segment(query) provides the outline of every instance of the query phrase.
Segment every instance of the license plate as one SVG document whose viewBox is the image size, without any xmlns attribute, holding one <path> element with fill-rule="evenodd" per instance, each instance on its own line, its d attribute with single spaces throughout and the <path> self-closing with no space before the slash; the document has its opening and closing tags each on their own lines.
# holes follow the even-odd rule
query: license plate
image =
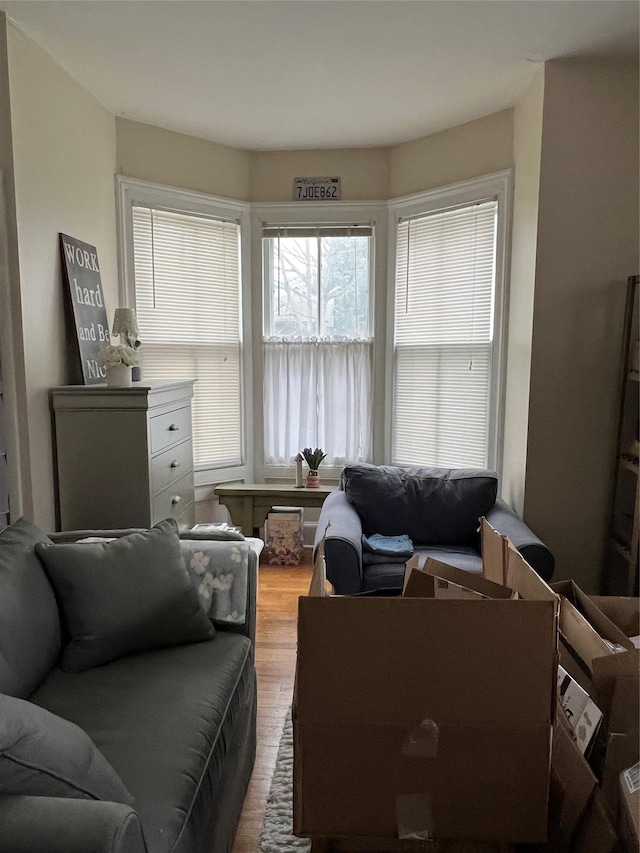
<svg viewBox="0 0 640 853">
<path fill-rule="evenodd" d="M 338 177 L 303 177 L 294 179 L 293 192 L 293 201 L 316 201 L 341 200 L 341 179 Z"/>
</svg>

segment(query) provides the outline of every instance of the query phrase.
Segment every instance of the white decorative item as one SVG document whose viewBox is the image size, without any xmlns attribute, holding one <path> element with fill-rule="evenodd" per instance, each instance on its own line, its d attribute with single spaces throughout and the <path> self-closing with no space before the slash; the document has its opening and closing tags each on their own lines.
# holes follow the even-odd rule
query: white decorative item
<svg viewBox="0 0 640 853">
<path fill-rule="evenodd" d="M 296 466 L 296 481 L 295 488 L 304 488 L 302 468 L 303 456 L 299 452 L 295 458 Z"/>
<path fill-rule="evenodd" d="M 101 366 L 105 368 L 105 374 L 106 384 L 111 387 L 129 387 L 132 383 L 132 367 L 138 364 L 138 356 L 136 350 L 130 347 L 121 345 L 107 346 L 98 353 L 98 361 Z"/>
<path fill-rule="evenodd" d="M 141 342 L 138 337 L 139 331 L 136 315 L 134 309 L 130 308 L 115 308 L 112 330 L 112 334 L 121 338 L 122 344 L 136 351 L 141 346 Z M 139 381 L 141 377 L 141 373 L 138 359 L 132 367 L 132 377 L 133 381 Z"/>
<path fill-rule="evenodd" d="M 132 367 L 124 364 L 120 364 L 118 365 L 106 368 L 106 384 L 111 387 L 127 387 L 132 385 Z"/>
</svg>

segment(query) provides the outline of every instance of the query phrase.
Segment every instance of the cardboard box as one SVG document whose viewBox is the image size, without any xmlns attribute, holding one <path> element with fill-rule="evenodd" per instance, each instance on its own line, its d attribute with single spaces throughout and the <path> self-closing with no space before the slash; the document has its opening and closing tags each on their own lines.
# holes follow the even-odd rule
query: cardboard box
<svg viewBox="0 0 640 853">
<path fill-rule="evenodd" d="M 484 599 L 490 598 L 507 599 L 513 598 L 513 592 L 501 584 L 494 583 L 486 579 L 481 575 L 471 573 L 449 565 L 430 557 L 426 561 L 422 569 L 418 569 L 418 556 L 414 555 L 406 564 L 403 592 L 403 596 L 412 597 Z"/>
<path fill-rule="evenodd" d="M 640 598 L 636 597 L 608 596 L 588 596 L 594 605 L 628 638 L 637 637 L 640 633 Z"/>
<path fill-rule="evenodd" d="M 562 597 L 560 605 L 560 630 L 570 647 L 591 673 L 595 658 L 618 652 L 631 650 L 635 648 L 629 637 L 596 603 L 594 599 L 584 593 L 574 581 L 568 580 L 553 584 L 550 587 Z M 629 613 L 620 607 L 621 613 L 628 617 Z M 618 603 L 626 599 L 617 599 Z M 637 604 L 631 610 L 637 609 Z"/>
<path fill-rule="evenodd" d="M 304 549 L 303 532 L 303 513 L 302 509 L 292 512 L 283 511 L 286 507 L 276 509 L 268 514 L 265 524 L 265 538 L 264 559 L 269 565 L 298 566 Z"/>
<path fill-rule="evenodd" d="M 620 793 L 620 810 L 619 829 L 621 846 L 624 853 L 636 853 L 640 848 L 640 762 L 622 772 L 619 779 Z"/>
<path fill-rule="evenodd" d="M 575 832 L 570 849 L 573 853 L 613 853 L 617 849 L 618 839 L 617 832 L 612 822 L 610 812 L 600 790 L 596 788 L 590 800 L 586 810 Z"/>
<path fill-rule="evenodd" d="M 566 581 L 551 586 L 561 596 L 559 621 L 561 637 L 560 652 L 561 663 L 588 692 L 605 715 L 607 731 L 621 733 L 618 721 L 611 725 L 612 714 L 614 720 L 627 719 L 638 714 L 638 702 L 632 699 L 632 691 L 619 691 L 616 708 L 613 704 L 617 678 L 634 678 L 640 670 L 640 654 L 623 629 L 634 630 L 638 625 L 638 600 L 618 597 L 587 597 L 573 581 Z M 580 678 L 576 670 L 582 673 Z"/>
<path fill-rule="evenodd" d="M 585 814 L 592 795 L 597 786 L 597 779 L 583 756 L 578 749 L 562 712 L 557 714 L 553 737 L 549 815 L 549 841 L 553 850 L 567 849 L 580 822 Z"/>
<path fill-rule="evenodd" d="M 586 754 L 599 728 L 602 717 L 602 713 L 584 689 L 570 675 L 560 664 L 558 670 L 558 700 L 570 728 L 574 735 L 576 744 L 581 754 Z"/>
<path fill-rule="evenodd" d="M 518 599 L 358 598 L 324 596 L 321 578 L 313 585 L 321 594 L 299 599 L 298 652 L 294 698 L 294 833 L 304 837 L 451 839 L 500 842 L 540 842 L 546 839 L 552 728 L 555 716 L 558 597 L 550 591 L 542 600 L 527 600 L 524 593 L 537 585 L 525 575 L 532 570 L 525 564 L 516 575 Z"/>
</svg>

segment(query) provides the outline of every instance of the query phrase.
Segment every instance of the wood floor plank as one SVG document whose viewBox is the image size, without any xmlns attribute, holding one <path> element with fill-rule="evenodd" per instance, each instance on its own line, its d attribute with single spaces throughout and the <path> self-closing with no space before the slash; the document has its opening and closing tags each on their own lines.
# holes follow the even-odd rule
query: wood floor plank
<svg viewBox="0 0 640 853">
<path fill-rule="evenodd" d="M 258 742 L 256 762 L 245 800 L 239 826 L 237 831 L 232 853 L 257 853 L 263 823 L 265 809 L 284 721 L 292 700 L 296 654 L 298 597 L 308 593 L 312 572 L 310 551 L 306 551 L 300 567 L 278 567 L 261 565 L 259 571 L 256 635 L 256 666 L 258 686 L 257 738 Z"/>
</svg>

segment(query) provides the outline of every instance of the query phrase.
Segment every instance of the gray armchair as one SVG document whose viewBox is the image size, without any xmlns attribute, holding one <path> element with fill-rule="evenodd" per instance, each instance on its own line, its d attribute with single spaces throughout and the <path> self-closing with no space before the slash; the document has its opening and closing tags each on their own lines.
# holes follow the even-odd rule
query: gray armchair
<svg viewBox="0 0 640 853">
<path fill-rule="evenodd" d="M 325 554 L 327 577 L 337 594 L 353 594 L 382 589 L 401 589 L 404 575 L 404 561 L 385 561 L 378 556 L 373 559 L 363 550 L 363 538 L 377 533 L 386 536 L 409 535 L 422 566 L 429 556 L 471 572 L 482 573 L 478 521 L 483 516 L 501 533 L 507 536 L 531 566 L 548 582 L 556 566 L 552 553 L 505 501 L 497 497 L 498 479 L 494 472 L 478 469 L 405 468 L 390 466 L 376 466 L 362 463 L 347 466 L 343 469 L 339 489 L 329 495 L 323 505 L 317 528 L 315 550 L 326 531 Z"/>
</svg>

